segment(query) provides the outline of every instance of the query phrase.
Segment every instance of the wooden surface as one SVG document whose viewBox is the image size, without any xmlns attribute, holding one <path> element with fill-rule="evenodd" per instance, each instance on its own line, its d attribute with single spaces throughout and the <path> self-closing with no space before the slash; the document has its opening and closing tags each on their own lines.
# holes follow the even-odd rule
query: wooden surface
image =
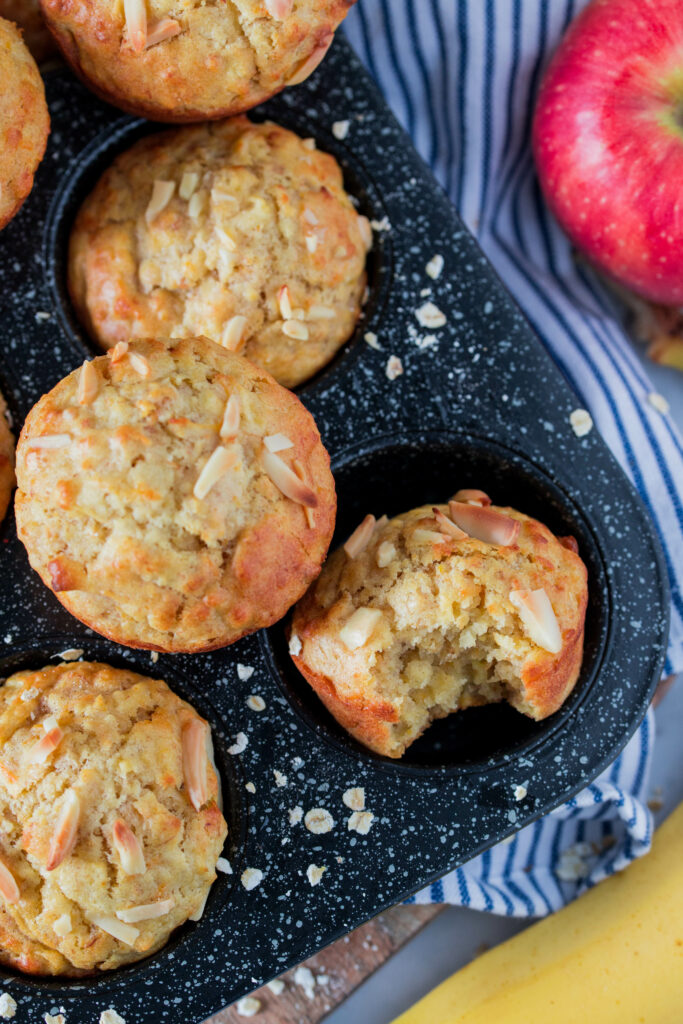
<svg viewBox="0 0 683 1024">
<path fill-rule="evenodd" d="M 239 1014 L 233 1005 L 211 1018 L 207 1024 L 244 1024 L 245 1020 L 252 1019 L 257 1024 L 317 1024 L 342 1002 L 364 981 L 441 911 L 442 906 L 399 906 L 385 912 L 308 960 L 304 966 L 309 968 L 314 978 L 321 979 L 314 985 L 312 998 L 307 995 L 303 987 L 294 980 L 296 969 L 282 976 L 286 989 L 277 996 L 266 987 L 256 991 L 254 995 L 261 1003 L 260 1011 L 250 1019 Z"/>
</svg>

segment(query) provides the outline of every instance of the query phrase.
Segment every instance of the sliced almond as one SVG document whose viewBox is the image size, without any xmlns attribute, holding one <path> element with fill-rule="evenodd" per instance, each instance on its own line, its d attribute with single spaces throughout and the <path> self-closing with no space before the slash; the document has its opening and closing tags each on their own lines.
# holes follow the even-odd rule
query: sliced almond
<svg viewBox="0 0 683 1024">
<path fill-rule="evenodd" d="M 283 322 L 282 326 L 282 330 L 285 335 L 296 340 L 304 341 L 309 339 L 309 329 L 300 320 L 292 319 L 288 319 Z"/>
<path fill-rule="evenodd" d="M 284 284 L 278 291 L 277 298 L 280 314 L 284 321 L 292 318 L 292 311 L 291 298 L 288 286 Z"/>
<path fill-rule="evenodd" d="M 86 361 L 82 365 L 79 377 L 77 395 L 77 400 L 79 404 L 84 405 L 90 404 L 98 394 L 99 388 L 99 377 L 95 368 L 92 362 Z"/>
<path fill-rule="evenodd" d="M 33 744 L 26 757 L 27 763 L 32 764 L 40 764 L 44 763 L 53 751 L 59 746 L 64 734 L 59 725 L 56 725 L 47 731 L 37 742 Z"/>
<path fill-rule="evenodd" d="M 225 325 L 222 336 L 221 342 L 223 346 L 231 351 L 237 351 L 245 341 L 248 334 L 248 321 L 246 317 L 242 315 L 235 315 L 229 319 Z"/>
<path fill-rule="evenodd" d="M 226 250 L 230 252 L 237 252 L 237 244 L 230 234 L 220 227 L 215 227 L 215 231 Z"/>
<path fill-rule="evenodd" d="M 461 529 L 440 510 L 436 507 L 433 508 L 435 519 L 440 532 L 444 533 L 457 539 L 463 539 L 468 535 Z"/>
<path fill-rule="evenodd" d="M 181 30 L 180 24 L 176 20 L 169 18 L 162 19 L 149 29 L 146 40 L 145 48 L 149 48 L 178 35 Z"/>
<path fill-rule="evenodd" d="M 191 197 L 188 206 L 188 214 L 192 220 L 196 220 L 201 212 L 203 207 L 204 200 L 202 194 L 196 192 Z"/>
<path fill-rule="evenodd" d="M 517 610 L 529 636 L 539 646 L 553 654 L 559 653 L 562 647 L 561 633 L 554 610 L 545 590 L 541 588 L 533 591 L 527 590 L 512 590 L 509 595 L 510 601 Z"/>
<path fill-rule="evenodd" d="M 235 452 L 219 445 L 205 463 L 194 486 L 193 493 L 198 500 L 203 500 L 218 481 L 234 464 L 236 460 Z"/>
<path fill-rule="evenodd" d="M 314 529 L 316 522 L 316 515 L 314 509 L 304 505 L 304 512 L 307 523 L 309 529 Z M 294 470 L 301 481 L 307 485 L 307 477 L 305 469 L 300 460 L 293 460 L 293 466 Z"/>
<path fill-rule="evenodd" d="M 305 234 L 305 243 L 308 253 L 314 254 L 318 247 L 319 242 L 317 236 L 310 234 Z"/>
<path fill-rule="evenodd" d="M 233 394 L 229 398 L 226 404 L 223 420 L 220 430 L 220 437 L 226 439 L 235 437 L 239 430 L 241 410 L 241 402 L 238 394 Z"/>
<path fill-rule="evenodd" d="M 275 19 L 281 21 L 288 17 L 292 10 L 293 6 L 293 0 L 265 0 L 265 6 L 268 13 Z"/>
<path fill-rule="evenodd" d="M 56 449 L 68 446 L 71 442 L 71 437 L 66 434 L 56 434 L 52 435 L 42 435 L 38 437 L 30 439 L 26 442 L 28 447 L 34 449 Z"/>
<path fill-rule="evenodd" d="M 376 609 L 366 608 L 358 608 L 351 616 L 339 633 L 340 638 L 349 650 L 355 650 L 364 645 L 368 640 L 382 619 L 382 612 Z"/>
<path fill-rule="evenodd" d="M 316 47 L 308 58 L 299 67 L 295 73 L 291 76 L 287 82 L 289 86 L 297 85 L 301 83 L 310 76 L 323 59 L 333 40 L 333 34 L 330 34 L 329 40 L 325 43 Z"/>
<path fill-rule="evenodd" d="M 442 544 L 450 541 L 451 537 L 439 532 L 429 530 L 420 528 L 416 528 L 412 534 L 412 539 L 419 543 Z"/>
<path fill-rule="evenodd" d="M 187 201 L 192 197 L 196 190 L 199 182 L 199 174 L 195 172 L 185 171 L 182 177 L 179 188 L 179 197 Z"/>
<path fill-rule="evenodd" d="M 198 811 L 208 801 L 207 755 L 206 744 L 207 726 L 203 721 L 194 717 L 182 730 L 182 750 L 184 775 L 188 796 L 193 807 Z"/>
<path fill-rule="evenodd" d="M 115 917 L 107 915 L 92 914 L 88 916 L 88 920 L 103 931 L 127 945 L 133 947 L 140 933 L 139 930 L 131 926 L 120 921 Z"/>
<path fill-rule="evenodd" d="M 0 860 L 0 894 L 7 903 L 13 904 L 19 901 L 20 897 L 20 891 L 17 883 L 14 877 L 2 860 Z"/>
<path fill-rule="evenodd" d="M 454 522 L 470 536 L 484 542 L 502 546 L 508 546 L 514 543 L 519 533 L 520 526 L 518 521 L 492 509 L 453 500 L 449 501 L 449 511 Z"/>
<path fill-rule="evenodd" d="M 378 568 L 383 568 L 390 564 L 396 555 L 396 548 L 394 544 L 388 541 L 384 541 L 377 547 L 376 560 Z"/>
<path fill-rule="evenodd" d="M 63 938 L 72 932 L 73 928 L 70 915 L 67 911 L 56 919 L 53 924 L 53 930 L 58 937 Z"/>
<path fill-rule="evenodd" d="M 322 320 L 331 320 L 336 319 L 337 313 L 333 308 L 317 304 L 310 306 L 306 313 L 306 319 L 311 321 Z"/>
<path fill-rule="evenodd" d="M 114 365 L 121 361 L 128 354 L 129 343 L 125 341 L 120 341 L 108 351 L 108 354 L 111 364 Z"/>
<path fill-rule="evenodd" d="M 144 216 L 148 225 L 163 211 L 170 201 L 175 191 L 175 182 L 156 179 L 153 184 L 152 195 Z"/>
<path fill-rule="evenodd" d="M 462 489 L 457 492 L 451 500 L 468 504 L 472 504 L 482 506 L 491 506 L 491 499 L 485 492 L 475 489 Z"/>
<path fill-rule="evenodd" d="M 144 50 L 147 38 L 147 17 L 145 0 L 124 0 L 124 13 L 127 35 L 130 46 L 134 51 L 139 53 Z"/>
<path fill-rule="evenodd" d="M 144 856 L 141 844 L 130 828 L 123 819 L 117 818 L 113 824 L 112 835 L 113 844 L 118 854 L 122 870 L 127 875 L 145 874 L 146 868 Z"/>
<path fill-rule="evenodd" d="M 208 890 L 205 896 L 195 909 L 189 916 L 189 920 L 194 922 L 198 922 L 202 917 L 208 900 L 209 892 Z"/>
<path fill-rule="evenodd" d="M 358 215 L 357 221 L 360 234 L 364 245 L 367 250 L 371 249 L 373 242 L 373 235 L 369 219 L 363 215 Z"/>
<path fill-rule="evenodd" d="M 116 915 L 119 920 L 127 924 L 133 924 L 145 920 L 155 919 L 166 915 L 175 905 L 175 901 L 172 897 L 152 903 L 140 905 L 116 911 Z"/>
<path fill-rule="evenodd" d="M 129 362 L 131 367 L 141 376 L 145 378 L 150 376 L 151 370 L 150 364 L 146 358 L 138 353 L 132 352 L 129 356 Z"/>
<path fill-rule="evenodd" d="M 275 485 L 285 496 L 302 505 L 315 509 L 319 503 L 314 492 L 278 455 L 270 451 L 264 446 L 261 453 L 261 461 L 263 469 Z"/>
<path fill-rule="evenodd" d="M 344 550 L 349 558 L 356 558 L 367 546 L 374 532 L 376 525 L 376 519 L 374 515 L 368 514 L 349 537 L 343 546 Z"/>
<path fill-rule="evenodd" d="M 283 450 L 287 450 L 294 447 L 293 442 L 285 435 L 281 433 L 279 433 L 272 435 L 264 436 L 264 443 L 270 452 L 276 453 Z"/>
<path fill-rule="evenodd" d="M 319 219 L 315 213 L 310 208 L 306 207 L 303 213 L 304 219 L 310 224 L 314 226 L 319 223 Z"/>
<path fill-rule="evenodd" d="M 46 870 L 51 871 L 60 865 L 70 854 L 75 847 L 81 811 L 79 797 L 72 788 L 65 792 L 60 811 L 58 815 L 50 843 L 46 865 Z"/>
</svg>

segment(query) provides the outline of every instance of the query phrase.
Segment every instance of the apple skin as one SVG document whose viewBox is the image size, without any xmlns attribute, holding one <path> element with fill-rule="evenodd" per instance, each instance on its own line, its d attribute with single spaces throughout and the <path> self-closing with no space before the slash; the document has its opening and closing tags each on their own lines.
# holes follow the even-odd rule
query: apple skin
<svg viewBox="0 0 683 1024">
<path fill-rule="evenodd" d="M 648 299 L 671 305 L 683 304 L 683 0 L 592 0 L 570 26 L 544 75 L 533 122 L 533 150 L 541 186 L 551 210 L 576 247 L 609 276 Z"/>
</svg>

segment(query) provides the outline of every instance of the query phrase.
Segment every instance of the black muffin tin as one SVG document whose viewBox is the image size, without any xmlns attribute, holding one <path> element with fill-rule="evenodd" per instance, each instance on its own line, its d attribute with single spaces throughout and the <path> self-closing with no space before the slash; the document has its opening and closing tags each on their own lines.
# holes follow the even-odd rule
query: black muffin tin
<svg viewBox="0 0 683 1024">
<path fill-rule="evenodd" d="M 180 928 L 164 950 L 137 965 L 91 979 L 55 982 L 2 972 L 2 985 L 19 1001 L 18 1021 L 42 1019 L 42 1013 L 63 1006 L 68 1024 L 91 1024 L 111 1005 L 131 1024 L 196 1023 L 567 799 L 612 761 L 640 723 L 660 674 L 667 635 L 667 588 L 659 544 L 642 504 L 595 430 L 579 440 L 568 417 L 581 404 L 528 325 L 345 42 L 339 38 L 313 78 L 252 112 L 254 118 L 272 117 L 336 155 L 362 211 L 379 224 L 369 267 L 369 297 L 363 323 L 332 364 L 299 390 L 330 452 L 340 500 L 336 544 L 369 512 L 395 514 L 426 501 L 444 501 L 460 487 L 477 487 L 577 539 L 590 576 L 585 658 L 579 682 L 562 711 L 536 724 L 504 705 L 470 710 L 436 724 L 397 763 L 369 753 L 344 734 L 295 670 L 287 653 L 283 623 L 211 654 L 152 657 L 103 640 L 68 615 L 30 569 L 10 514 L 0 533 L 0 675 L 57 661 L 65 647 L 162 678 L 197 707 L 212 725 L 230 829 L 226 852 L 234 873 L 218 875 L 201 922 Z M 0 347 L 0 388 L 8 399 L 17 430 L 34 401 L 96 350 L 76 322 L 64 286 L 68 232 L 78 205 L 115 154 L 157 126 L 130 118 L 100 102 L 64 71 L 46 77 L 53 135 L 27 206 L 0 236 L 3 341 Z M 364 787 L 367 807 L 375 816 L 369 835 L 349 831 L 342 793 L 355 785 Z M 336 827 L 321 836 L 289 823 L 288 808 L 329 809 Z M 438 331 L 421 327 L 414 312 L 431 300 L 448 318 Z M 265 872 L 260 886 L 246 892 L 239 877 L 248 866 Z M 435 253 L 444 256 L 444 272 L 433 282 L 424 268 Z M 320 884 L 311 888 L 305 873 L 311 863 L 328 868 Z M 391 381 L 385 370 L 391 356 L 400 358 L 404 372 Z M 243 754 L 227 751 L 240 731 L 249 738 Z M 252 693 L 264 697 L 265 711 L 251 711 L 245 700 Z M 346 139 L 336 139 L 332 124 L 349 120 Z M 514 786 L 525 781 L 527 799 L 514 801 Z M 239 677 L 238 664 L 255 669 L 248 681 Z M 366 343 L 366 333 L 376 334 L 381 351 Z M 275 770 L 287 776 L 287 785 L 276 785 Z"/>
</svg>

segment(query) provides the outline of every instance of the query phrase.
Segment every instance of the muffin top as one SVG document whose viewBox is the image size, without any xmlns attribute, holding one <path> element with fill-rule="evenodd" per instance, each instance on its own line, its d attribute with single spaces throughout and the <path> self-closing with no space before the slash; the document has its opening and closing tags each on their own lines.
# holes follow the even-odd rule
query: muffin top
<svg viewBox="0 0 683 1024">
<path fill-rule="evenodd" d="M 212 763 L 209 725 L 163 682 L 103 664 L 83 662 L 58 665 L 11 675 L 0 691 L 0 961 L 30 973 L 76 974 L 114 968 L 146 956 L 163 946 L 174 929 L 203 909 L 228 829 L 219 806 L 219 783 Z"/>
<path fill-rule="evenodd" d="M 0 0 L 0 16 L 16 23 L 22 30 L 24 40 L 35 60 L 39 63 L 46 59 L 55 49 L 54 42 L 41 14 L 39 0 Z"/>
<path fill-rule="evenodd" d="M 203 0 L 127 0 L 115 4 L 108 0 L 41 0 L 42 10 L 67 59 L 95 91 L 109 101 L 133 113 L 164 121 L 196 121 L 227 116 L 253 107 L 287 85 L 303 81 L 320 62 L 331 42 L 334 31 L 355 0 L 233 0 L 229 3 L 207 3 Z"/>
<path fill-rule="evenodd" d="M 420 507 L 390 520 L 368 517 L 347 543 L 329 558 L 318 579 L 294 611 L 289 648 L 296 663 L 337 718 L 359 741 L 387 756 L 398 757 L 432 720 L 464 707 L 505 699 L 528 716 L 539 719 L 557 710 L 575 683 L 581 663 L 584 619 L 587 600 L 586 571 L 572 539 L 558 540 L 543 524 L 511 508 L 492 507 L 484 494 L 485 506 L 459 500 L 446 505 Z"/>
<path fill-rule="evenodd" d="M 253 124 L 244 116 L 222 122 L 178 129 L 146 137 L 116 159 L 81 208 L 72 232 L 69 261 L 69 288 L 82 321 L 104 348 L 130 337 L 184 337 L 202 334 L 244 355 L 289 388 L 308 378 L 327 362 L 354 330 L 365 286 L 365 261 L 372 234 L 367 219 L 358 215 L 344 189 L 341 170 L 333 156 L 316 150 L 314 143 L 272 123 Z"/>
<path fill-rule="evenodd" d="M 7 414 L 7 408 L 3 397 L 0 393 L 0 523 L 4 517 L 8 507 L 12 490 L 15 482 L 14 469 L 14 439 L 10 430 Z"/>
<path fill-rule="evenodd" d="M 4 86 L 0 93 L 0 228 L 4 227 L 17 212 L 31 190 L 35 172 L 45 152 L 50 124 L 43 83 L 34 60 L 22 39 L 21 32 L 13 23 L 0 18 L 0 73 Z"/>
<path fill-rule="evenodd" d="M 17 450 L 17 525 L 31 564 L 69 610 L 93 629 L 123 644 L 168 651 L 199 651 L 220 647 L 281 617 L 317 574 L 333 532 L 336 502 L 329 460 L 312 417 L 295 396 L 243 358 L 201 338 L 170 341 L 140 340 L 120 345 L 73 372 L 37 403 L 26 420 Z"/>
</svg>

